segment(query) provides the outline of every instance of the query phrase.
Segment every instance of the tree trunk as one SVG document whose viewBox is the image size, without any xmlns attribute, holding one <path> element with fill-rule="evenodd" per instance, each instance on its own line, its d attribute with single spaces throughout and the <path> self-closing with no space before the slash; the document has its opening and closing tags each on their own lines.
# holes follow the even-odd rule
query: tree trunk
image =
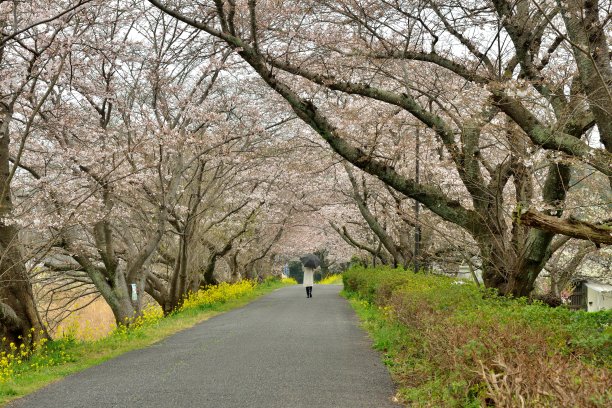
<svg viewBox="0 0 612 408">
<path fill-rule="evenodd" d="M 175 259 L 172 276 L 170 280 L 170 287 L 168 293 L 168 298 L 165 303 L 164 313 L 168 314 L 179 307 L 182 300 L 186 294 L 186 288 L 188 284 L 186 273 L 187 269 L 187 246 L 188 244 L 185 229 L 180 231 L 179 240 L 179 246 L 178 253 Z"/>
<path fill-rule="evenodd" d="M 237 250 L 230 256 L 228 261 L 231 273 L 231 282 L 235 283 L 241 281 L 241 274 L 239 268 L 238 261 L 239 251 Z M 252 263 L 245 267 L 245 276 L 249 276 L 249 270 L 252 270 Z"/>
<path fill-rule="evenodd" d="M 550 246 L 555 234 L 553 234 L 535 229 L 530 229 L 525 246 L 527 250 L 522 254 L 517 254 L 517 259 L 516 272 L 512 274 L 508 284 L 511 290 L 510 292 L 515 296 L 529 296 L 533 290 L 535 285 L 535 281 L 551 256 Z"/>
<path fill-rule="evenodd" d="M 547 254 L 547 238 L 539 236 L 538 241 L 533 250 L 533 257 L 529 258 L 523 258 L 496 241 L 499 237 L 491 236 L 488 239 L 484 238 L 479 244 L 482 260 L 483 279 L 485 286 L 497 289 L 500 294 L 505 296 L 510 295 L 517 297 L 529 296 L 534 288 L 535 280 L 543 268 L 545 261 L 550 257 Z"/>
<path fill-rule="evenodd" d="M 0 337 L 6 337 L 8 342 L 19 344 L 28 339 L 28 335 L 33 328 L 33 340 L 35 341 L 42 337 L 48 337 L 37 310 L 32 288 L 21 252 L 17 226 L 7 224 L 12 210 L 10 170 L 9 164 L 10 154 L 9 147 L 10 143 L 9 124 L 12 113 L 10 107 L 4 101 L 0 101 L 0 187 L 1 191 L 0 200 L 0 223 L 0 284 Z"/>
<path fill-rule="evenodd" d="M 164 315 L 168 315 L 172 310 L 168 305 L 168 301 L 169 297 L 168 290 L 166 283 L 161 279 L 152 273 L 148 273 L 147 276 L 144 288 L 149 295 L 159 304 L 163 311 Z"/>
<path fill-rule="evenodd" d="M 136 306 L 131 300 L 130 291 L 128 287 L 129 283 L 126 279 L 123 271 L 119 270 L 114 271 L 113 275 L 110 279 L 92 265 L 83 261 L 83 258 L 77 256 L 77 261 L 83 265 L 98 290 L 111 309 L 113 313 L 117 325 L 122 325 L 129 326 L 140 313 L 139 301 L 136 302 Z"/>
<path fill-rule="evenodd" d="M 475 237 L 479 245 L 483 259 L 483 279 L 487 287 L 497 288 L 502 295 L 528 296 L 534 288 L 535 281 L 552 254 L 551 244 L 555 234 L 550 232 L 534 228 L 530 228 L 521 234 L 524 238 L 521 242 L 511 244 L 505 241 L 506 234 L 502 231 L 494 235 L 496 228 L 500 223 L 488 219 L 482 231 L 482 235 Z M 566 196 L 566 190 L 570 180 L 570 166 L 561 164 L 550 164 L 543 190 L 543 197 L 546 203 L 553 207 L 548 217 L 553 218 L 561 217 L 562 213 L 560 206 L 564 201 Z M 515 220 L 514 230 L 522 227 Z"/>
<path fill-rule="evenodd" d="M 0 309 L 0 338 L 5 336 L 8 342 L 12 342 L 18 345 L 24 342 L 30 342 L 29 335 L 32 331 L 32 342 L 40 339 L 49 337 L 38 313 L 32 288 L 19 248 L 19 240 L 15 226 L 0 225 Z"/>
<path fill-rule="evenodd" d="M 482 261 L 482 275 L 485 286 L 498 289 L 501 294 L 508 294 L 508 279 L 510 275 L 509 267 L 507 269 L 507 251 L 503 245 L 503 237 L 499 235 L 489 234 L 483 234 L 477 238 L 480 254 Z"/>
</svg>

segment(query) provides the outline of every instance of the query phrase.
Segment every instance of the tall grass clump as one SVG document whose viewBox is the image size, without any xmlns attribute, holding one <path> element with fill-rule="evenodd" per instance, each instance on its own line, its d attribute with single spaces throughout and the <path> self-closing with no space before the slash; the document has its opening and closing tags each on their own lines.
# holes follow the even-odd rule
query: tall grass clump
<svg viewBox="0 0 612 408">
<path fill-rule="evenodd" d="M 400 397 L 411 406 L 436 407 L 494 406 L 501 407 L 601 407 L 612 405 L 611 371 L 612 365 L 612 311 L 590 313 L 560 308 L 551 308 L 539 303 L 531 303 L 524 299 L 513 299 L 497 296 L 494 291 L 481 289 L 474 285 L 439 276 L 418 274 L 407 271 L 384 268 L 371 269 L 357 268 L 344 273 L 345 290 L 373 333 L 376 346 L 385 352 L 386 362 L 400 386 Z"/>
</svg>

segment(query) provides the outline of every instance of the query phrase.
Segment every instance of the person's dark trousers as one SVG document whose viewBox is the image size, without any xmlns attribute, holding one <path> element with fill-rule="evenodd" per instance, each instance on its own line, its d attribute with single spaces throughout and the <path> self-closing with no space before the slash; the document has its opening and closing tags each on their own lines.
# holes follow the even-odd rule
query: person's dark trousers
<svg viewBox="0 0 612 408">
<path fill-rule="evenodd" d="M 306 289 L 307 298 L 312 298 L 312 286 L 307 286 Z"/>
</svg>

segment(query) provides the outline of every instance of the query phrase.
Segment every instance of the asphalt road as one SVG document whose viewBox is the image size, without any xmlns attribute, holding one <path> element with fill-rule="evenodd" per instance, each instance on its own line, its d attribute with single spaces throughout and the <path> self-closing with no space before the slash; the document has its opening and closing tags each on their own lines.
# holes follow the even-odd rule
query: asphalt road
<svg viewBox="0 0 612 408">
<path fill-rule="evenodd" d="M 220 315 L 144 349 L 130 352 L 67 378 L 13 403 L 8 407 L 83 408 L 120 407 L 174 407 L 181 408 L 212 407 L 216 408 L 243 407 L 279 408 L 312 407 L 383 408 L 397 406 L 391 403 L 394 390 L 388 372 L 381 362 L 380 355 L 371 349 L 371 342 L 364 331 L 358 327 L 358 320 L 347 302 L 338 295 L 341 286 L 314 286 L 313 298 L 307 299 L 301 286 L 287 287 L 276 291 L 242 308 Z"/>
</svg>

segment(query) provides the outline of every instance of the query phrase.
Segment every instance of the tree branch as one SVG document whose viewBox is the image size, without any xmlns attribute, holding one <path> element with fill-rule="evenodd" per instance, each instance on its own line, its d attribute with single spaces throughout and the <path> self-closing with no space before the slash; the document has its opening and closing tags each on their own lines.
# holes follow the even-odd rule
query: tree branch
<svg viewBox="0 0 612 408">
<path fill-rule="evenodd" d="M 507 95 L 502 90 L 493 90 L 493 98 L 496 105 L 520 127 L 535 144 L 547 149 L 560 151 L 575 157 L 582 159 L 607 176 L 612 178 L 612 154 L 604 150 L 592 148 L 589 145 L 572 135 L 558 131 L 555 132 L 540 122 L 534 114 L 533 114 L 517 100 Z"/>
<path fill-rule="evenodd" d="M 543 214 L 532 210 L 528 210 L 520 214 L 520 220 L 522 224 L 528 226 L 551 232 L 556 234 L 560 234 L 579 239 L 591 241 L 597 245 L 605 244 L 612 245 L 612 223 L 598 225 L 578 220 L 572 218 L 568 219 L 560 219 L 554 216 Z"/>
<path fill-rule="evenodd" d="M 380 258 L 383 264 L 388 264 L 388 260 L 383 253 L 379 250 L 371 248 L 364 244 L 358 242 L 353 238 L 349 234 L 345 226 L 341 229 L 333 223 L 334 222 L 329 221 L 330 226 L 335 230 L 346 243 L 358 249 L 363 250 L 367 252 L 376 257 Z"/>
</svg>

